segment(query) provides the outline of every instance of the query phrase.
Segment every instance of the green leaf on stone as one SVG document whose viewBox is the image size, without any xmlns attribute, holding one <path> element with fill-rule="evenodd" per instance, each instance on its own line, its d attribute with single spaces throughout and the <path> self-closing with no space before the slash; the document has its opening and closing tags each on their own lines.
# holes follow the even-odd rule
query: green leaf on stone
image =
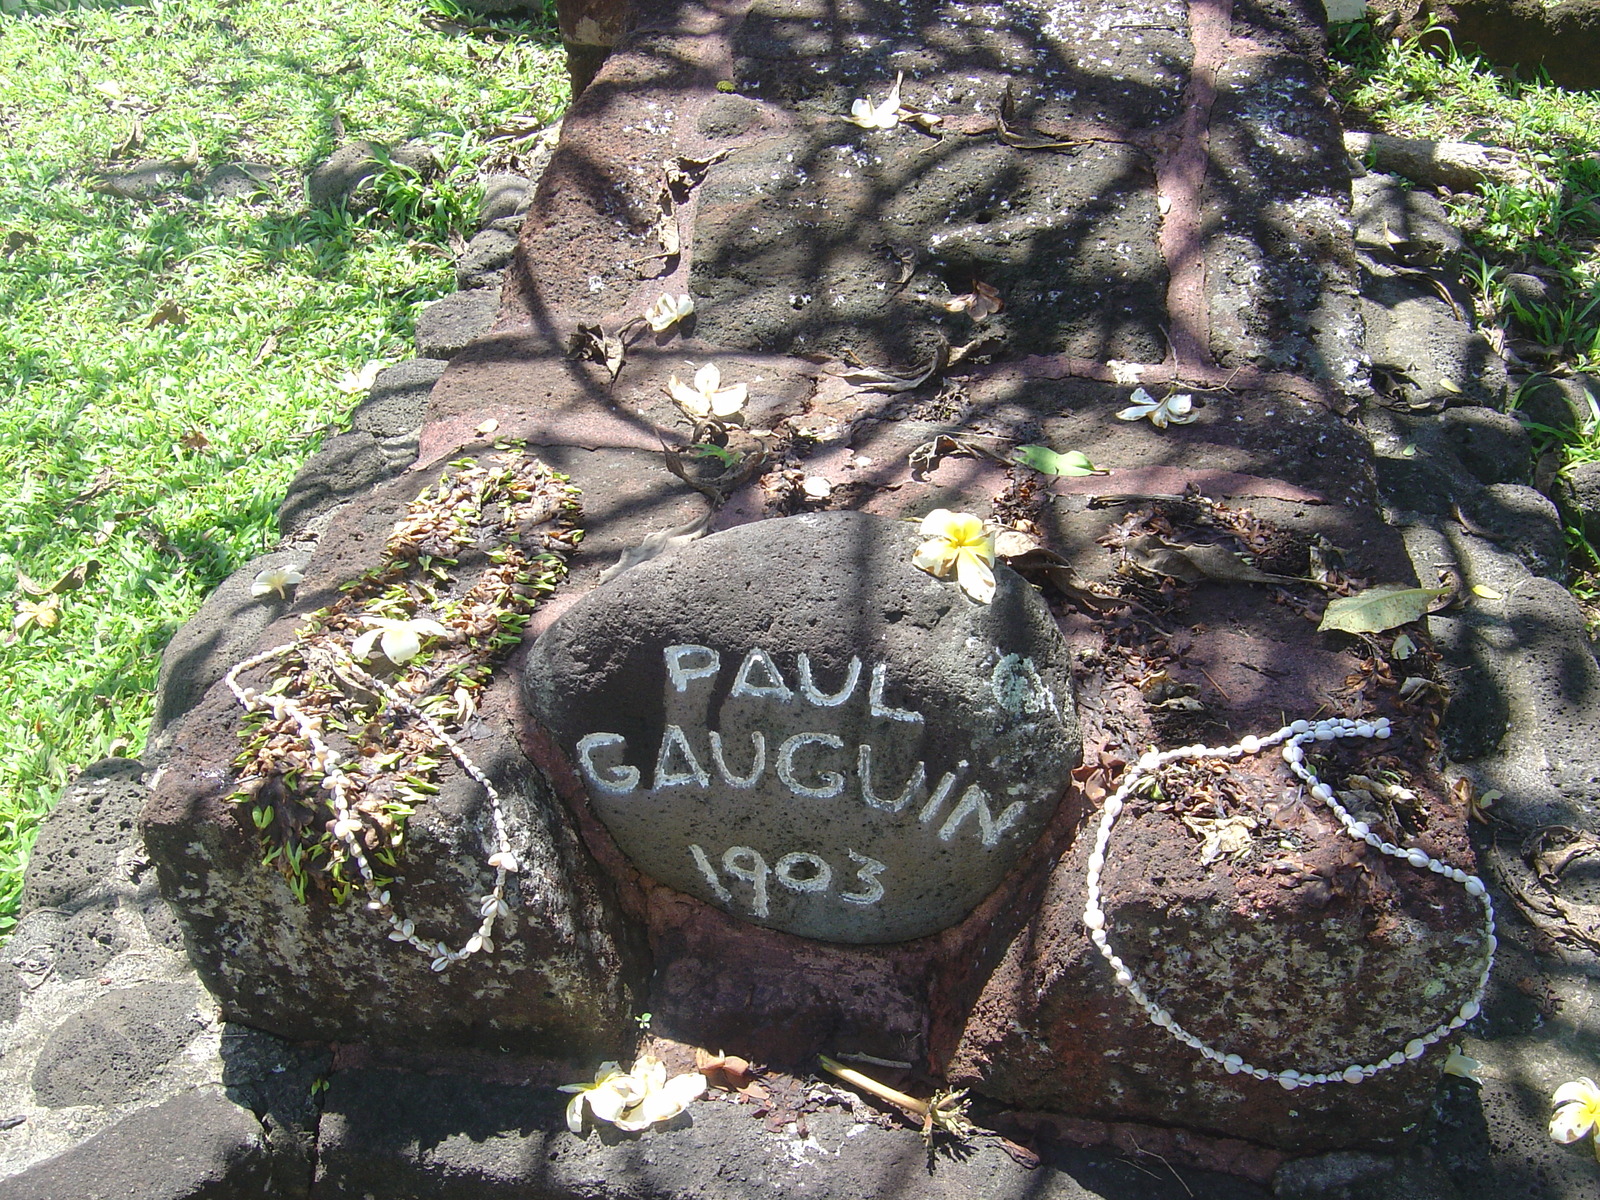
<svg viewBox="0 0 1600 1200">
<path fill-rule="evenodd" d="M 1016 447 L 1013 461 L 1045 474 L 1059 476 L 1079 477 L 1096 474 L 1098 470 L 1087 456 L 1077 451 L 1059 453 L 1040 445 L 1025 445 Z"/>
<path fill-rule="evenodd" d="M 1434 609 L 1439 601 L 1453 593 L 1449 587 L 1434 588 L 1412 587 L 1391 584 L 1376 586 L 1351 596 L 1338 598 L 1328 603 L 1317 632 L 1333 630 L 1359 634 L 1382 632 L 1417 620 Z"/>
</svg>

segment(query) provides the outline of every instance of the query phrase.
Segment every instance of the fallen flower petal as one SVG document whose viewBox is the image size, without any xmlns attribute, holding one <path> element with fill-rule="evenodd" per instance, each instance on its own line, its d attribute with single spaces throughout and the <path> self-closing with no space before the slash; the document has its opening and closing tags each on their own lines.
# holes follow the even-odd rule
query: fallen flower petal
<svg viewBox="0 0 1600 1200">
<path fill-rule="evenodd" d="M 358 659 L 370 659 L 374 643 L 379 644 L 385 657 L 398 666 L 410 661 L 421 651 L 421 640 L 423 636 L 439 637 L 446 636 L 448 632 L 439 622 L 425 618 L 400 619 L 369 615 L 360 618 L 370 629 L 358 637 L 352 645 L 351 654 Z"/>
<path fill-rule="evenodd" d="M 1555 1108 L 1550 1124 L 1550 1135 L 1554 1140 L 1566 1144 L 1580 1139 L 1600 1125 L 1600 1088 L 1593 1079 L 1584 1077 L 1560 1086 L 1551 1098 Z M 1600 1140 L 1595 1153 L 1600 1157 Z"/>
<path fill-rule="evenodd" d="M 663 332 L 677 322 L 692 314 L 695 307 L 692 297 L 687 294 L 681 294 L 675 297 L 663 293 L 658 300 L 645 312 L 644 319 L 655 332 Z"/>
<path fill-rule="evenodd" d="M 416 632 L 403 624 L 381 630 L 380 644 L 383 654 L 393 663 L 401 665 L 416 657 L 421 652 L 421 638 Z"/>
<path fill-rule="evenodd" d="M 689 1072 L 653 1086 L 638 1106 L 616 1122 L 619 1129 L 642 1129 L 652 1124 L 670 1120 L 684 1111 L 690 1103 L 704 1095 L 708 1087 L 708 1081 L 703 1074 Z"/>
<path fill-rule="evenodd" d="M 596 1096 L 604 1090 L 605 1094 L 600 1095 L 600 1110 L 596 1112 L 597 1118 L 609 1120 L 622 1111 L 621 1097 L 611 1085 L 612 1081 L 624 1074 L 618 1062 L 609 1061 L 601 1064 L 597 1070 L 593 1082 L 559 1086 L 558 1090 L 575 1094 L 566 1109 L 566 1119 L 569 1130 L 575 1134 L 581 1134 L 583 1129 L 583 1110 L 586 1105 L 593 1107 Z M 613 1117 L 601 1117 L 599 1111 L 613 1112 Z"/>
<path fill-rule="evenodd" d="M 252 584 L 251 593 L 253 597 L 259 598 L 274 594 L 283 600 L 288 600 L 288 590 L 299 584 L 303 579 L 301 572 L 291 566 L 268 567 L 258 573 Z"/>
<path fill-rule="evenodd" d="M 900 95 L 904 72 L 897 72 L 896 79 L 884 102 L 874 107 L 869 98 L 858 98 L 852 104 L 849 120 L 863 128 L 881 130 L 893 129 L 898 123 L 901 103 Z"/>
<path fill-rule="evenodd" d="M 1147 418 L 1159 429 L 1165 429 L 1168 424 L 1188 424 L 1197 418 L 1198 412 L 1194 409 L 1192 396 L 1188 394 L 1169 395 L 1157 401 L 1142 387 L 1138 387 L 1131 395 L 1132 405 L 1119 411 L 1116 415 L 1119 420 L 1131 421 Z"/>
<path fill-rule="evenodd" d="M 691 1073 L 667 1080 L 665 1065 L 647 1053 L 637 1060 L 631 1072 L 623 1073 L 618 1062 L 603 1063 L 592 1084 L 563 1085 L 559 1090 L 576 1093 L 566 1110 L 568 1128 L 575 1133 L 582 1133 L 584 1107 L 598 1120 L 606 1121 L 625 1131 L 637 1133 L 650 1125 L 673 1118 L 706 1091 L 707 1081 L 703 1074 Z"/>
<path fill-rule="evenodd" d="M 742 383 L 723 388 L 719 369 L 715 363 L 706 363 L 697 370 L 692 385 L 685 384 L 675 376 L 670 377 L 667 389 L 672 398 L 687 415 L 700 420 L 711 419 L 731 424 L 741 421 L 740 412 L 746 402 L 748 393 L 746 385 Z"/>
</svg>

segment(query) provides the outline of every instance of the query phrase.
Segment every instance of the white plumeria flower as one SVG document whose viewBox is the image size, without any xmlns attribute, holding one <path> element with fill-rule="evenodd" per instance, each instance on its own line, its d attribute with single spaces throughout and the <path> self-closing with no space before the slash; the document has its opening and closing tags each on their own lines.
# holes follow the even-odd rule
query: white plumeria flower
<svg viewBox="0 0 1600 1200">
<path fill-rule="evenodd" d="M 1552 1103 L 1556 1106 L 1549 1127 L 1550 1136 L 1556 1141 L 1566 1144 L 1580 1139 L 1600 1127 L 1600 1088 L 1593 1079 L 1584 1077 L 1558 1087 L 1552 1098 Z M 1595 1154 L 1600 1158 L 1600 1136 L 1596 1136 Z"/>
<path fill-rule="evenodd" d="M 895 83 L 891 88 L 886 99 L 881 105 L 873 106 L 868 98 L 857 98 L 852 105 L 849 120 L 863 128 L 881 130 L 893 129 L 898 123 L 901 104 L 901 87 L 903 80 L 903 72 L 897 72 Z"/>
<path fill-rule="evenodd" d="M 511 851 L 505 850 L 492 855 L 488 860 L 488 866 L 511 873 L 517 873 L 519 869 L 519 864 L 515 855 Z"/>
<path fill-rule="evenodd" d="M 259 598 L 274 594 L 284 600 L 288 600 L 288 590 L 298 585 L 303 579 L 301 572 L 292 566 L 279 566 L 267 568 L 258 573 L 252 584 L 251 591 L 252 597 Z"/>
<path fill-rule="evenodd" d="M 692 297 L 687 294 L 681 294 L 675 297 L 667 294 L 663 294 L 644 314 L 644 318 L 654 332 L 663 332 L 695 311 L 695 307 Z"/>
<path fill-rule="evenodd" d="M 974 601 L 986 604 L 992 601 L 995 589 L 993 566 L 995 559 L 995 535 L 986 529 L 982 520 L 974 515 L 937 509 L 928 514 L 921 523 L 920 532 L 926 539 L 913 556 L 913 565 L 939 578 L 947 578 L 954 573 L 962 590 Z"/>
<path fill-rule="evenodd" d="M 669 381 L 668 390 L 672 398 L 687 415 L 701 420 L 710 419 L 730 423 L 737 423 L 748 394 L 747 385 L 740 383 L 722 389 L 719 368 L 713 363 L 706 363 L 695 372 L 692 386 L 682 383 L 674 374 Z"/>
<path fill-rule="evenodd" d="M 566 1109 L 567 1126 L 574 1134 L 581 1134 L 585 1107 L 596 1119 L 608 1122 L 625 1131 L 636 1132 L 676 1116 L 706 1091 L 707 1077 L 698 1073 L 684 1074 L 667 1081 L 665 1065 L 647 1053 L 638 1059 L 631 1072 L 624 1073 L 617 1062 L 602 1063 L 593 1083 L 561 1086 L 560 1091 L 576 1093 Z"/>
<path fill-rule="evenodd" d="M 1188 424 L 1197 418 L 1198 412 L 1194 409 L 1192 396 L 1188 394 L 1174 394 L 1157 401 L 1141 386 L 1133 392 L 1130 398 L 1134 403 L 1116 414 L 1119 420 L 1132 421 L 1148 417 L 1153 425 L 1159 429 L 1164 429 L 1169 424 Z"/>
<path fill-rule="evenodd" d="M 370 627 L 368 632 L 361 634 L 352 645 L 352 655 L 358 659 L 370 659 L 375 644 L 380 646 L 383 654 L 392 663 L 398 666 L 410 661 L 421 651 L 421 637 L 426 636 L 444 637 L 449 632 L 439 622 L 424 618 L 399 619 L 374 616 L 362 616 L 362 622 Z"/>
</svg>

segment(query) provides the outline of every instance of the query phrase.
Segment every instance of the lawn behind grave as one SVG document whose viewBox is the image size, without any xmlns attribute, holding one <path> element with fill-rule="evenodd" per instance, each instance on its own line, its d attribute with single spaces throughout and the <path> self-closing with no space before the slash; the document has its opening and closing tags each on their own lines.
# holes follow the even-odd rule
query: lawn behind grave
<svg viewBox="0 0 1600 1200">
<path fill-rule="evenodd" d="M 162 646 L 223 577 L 277 540 L 274 513 L 294 472 L 359 399 L 372 366 L 407 356 L 418 307 L 454 289 L 452 259 L 475 214 L 480 176 L 514 164 L 521 140 L 555 118 L 567 100 L 563 61 L 552 23 L 469 27 L 448 2 L 302 0 L 299 4 L 205 0 L 47 13 L 63 4 L 0 3 L 0 598 L 0 937 L 14 924 L 22 869 L 37 824 L 76 769 L 105 755 L 141 753 Z M 379 183 L 379 207 L 369 214 L 306 210 L 303 175 L 347 138 L 393 143 L 420 136 L 434 147 L 444 171 L 430 182 L 393 167 Z M 137 200 L 96 189 L 101 173 L 127 171 L 143 159 L 174 163 L 175 189 Z M 203 193 L 200 183 L 215 166 L 243 162 L 273 169 L 267 194 L 230 200 Z"/>
</svg>

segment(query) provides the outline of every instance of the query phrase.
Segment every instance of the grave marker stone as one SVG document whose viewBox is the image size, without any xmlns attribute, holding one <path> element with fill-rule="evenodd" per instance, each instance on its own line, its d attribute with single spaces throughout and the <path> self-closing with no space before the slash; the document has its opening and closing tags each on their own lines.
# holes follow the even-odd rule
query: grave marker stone
<svg viewBox="0 0 1600 1200">
<path fill-rule="evenodd" d="M 954 924 L 994 889 L 1047 823 L 1081 755 L 1066 650 L 1044 604 L 1028 585 L 1002 567 L 994 603 L 982 606 L 910 564 L 919 537 L 913 525 L 838 511 L 764 522 L 715 534 L 672 557 L 638 566 L 575 605 L 534 645 L 525 678 L 530 707 L 551 730 L 598 815 L 625 854 L 646 874 L 747 920 L 810 938 L 857 943 L 895 942 L 930 934 Z"/>
</svg>

